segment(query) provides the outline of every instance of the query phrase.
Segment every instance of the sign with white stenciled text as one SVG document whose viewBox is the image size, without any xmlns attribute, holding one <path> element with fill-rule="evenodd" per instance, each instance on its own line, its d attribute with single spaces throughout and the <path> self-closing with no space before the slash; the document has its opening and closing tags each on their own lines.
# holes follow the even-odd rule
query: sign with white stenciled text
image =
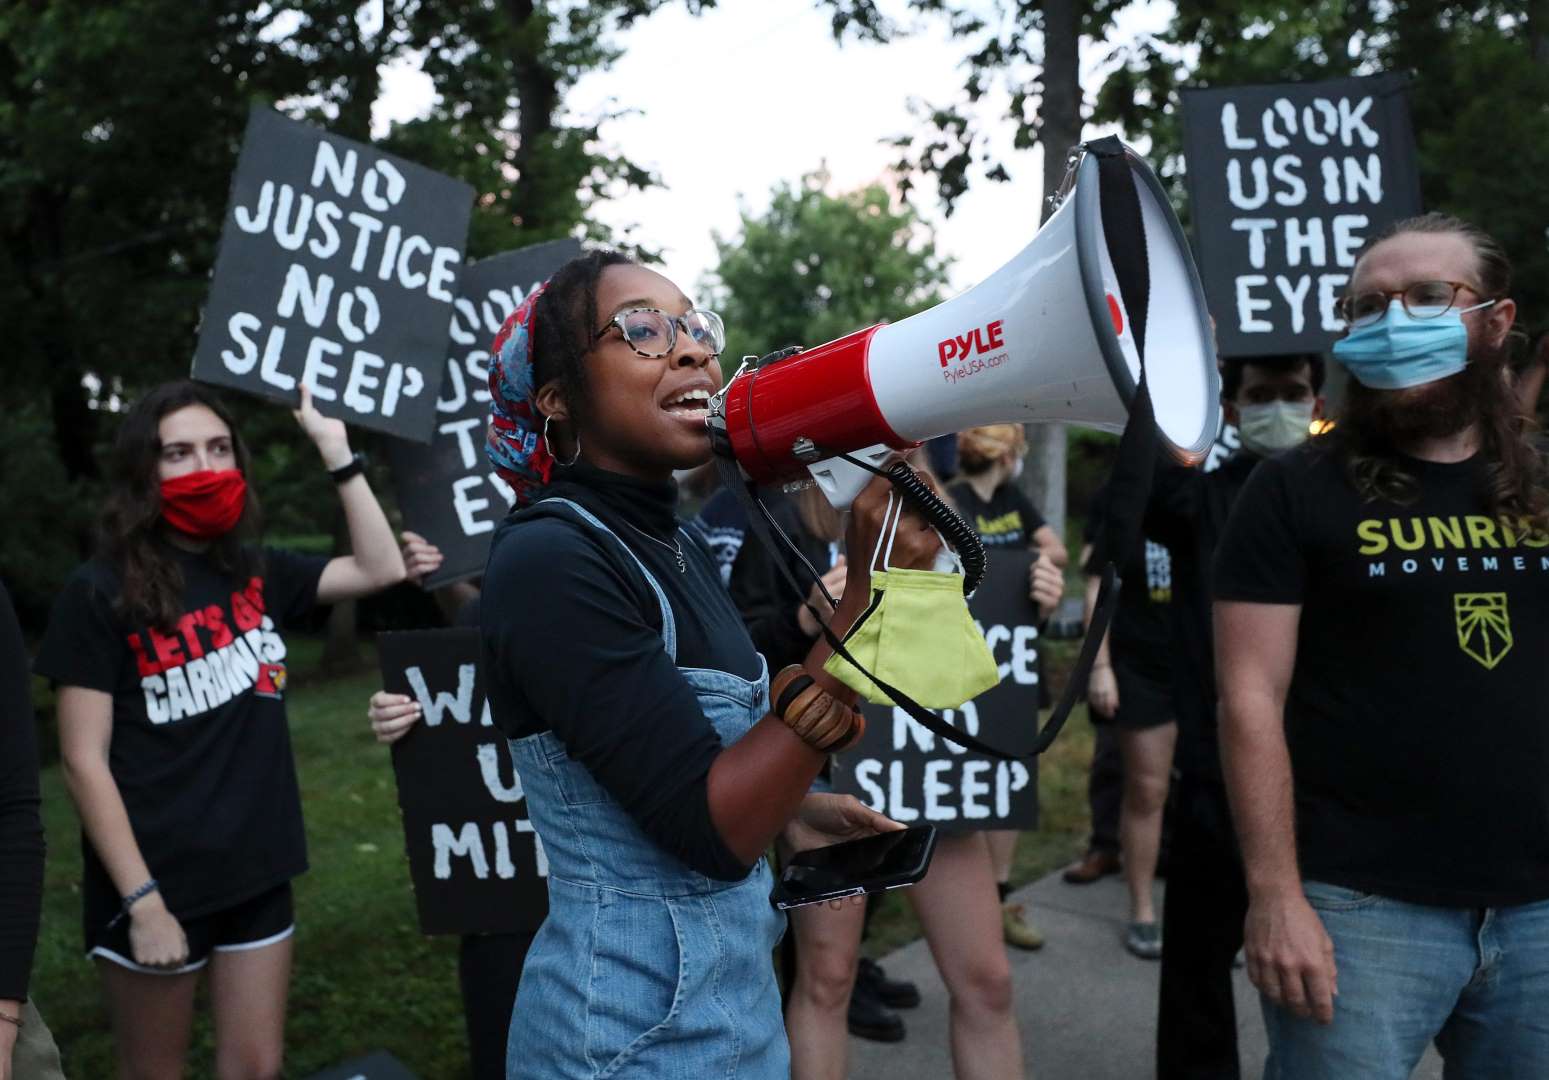
<svg viewBox="0 0 1549 1080">
<path fill-rule="evenodd" d="M 385 633 L 377 636 L 384 689 L 416 698 L 423 711 L 421 721 L 391 749 L 421 930 L 428 934 L 512 933 L 535 930 L 547 913 L 547 860 L 525 811 L 521 781 L 515 770 L 505 736 L 492 725 L 478 665 L 479 635 L 473 628 Z"/>
<path fill-rule="evenodd" d="M 1002 761 L 964 749 L 931 733 L 900 709 L 865 704 L 866 731 L 859 745 L 838 757 L 834 771 L 834 788 L 905 824 L 931 824 L 943 832 L 1034 828 L 1039 808 L 1034 759 Z M 1039 617 L 1029 594 L 1033 553 L 1027 550 L 997 549 L 990 551 L 986 576 L 968 605 L 999 667 L 1000 683 L 959 708 L 939 713 L 947 723 L 996 747 L 1015 753 L 1027 750 L 1036 735 L 1041 693 Z"/>
<path fill-rule="evenodd" d="M 1201 275 L 1216 325 L 1219 353 L 1231 357 L 1326 351 L 1342 327 L 1335 310 L 1363 242 L 1389 224 L 1420 212 L 1420 195 L 1413 137 L 1403 78 L 1395 74 L 1311 82 L 1182 90 L 1187 179 Z"/>
<path fill-rule="evenodd" d="M 443 565 L 423 583 L 431 589 L 482 574 L 495 525 L 509 510 L 514 496 L 485 455 L 485 433 L 489 415 L 488 350 L 506 319 L 536 286 L 582 251 L 579 241 L 563 238 L 469 263 L 462 277 L 461 294 L 455 302 L 441 393 L 435 404 L 435 425 L 430 447 L 394 440 L 388 446 L 388 457 L 405 526 L 441 549 Z"/>
<path fill-rule="evenodd" d="M 192 370 L 195 379 L 295 405 L 302 384 L 310 388 L 319 411 L 350 423 L 420 441 L 430 438 L 446 349 L 448 323 L 458 290 L 473 195 L 470 185 L 256 105 L 252 110 L 236 172 Z"/>
</svg>

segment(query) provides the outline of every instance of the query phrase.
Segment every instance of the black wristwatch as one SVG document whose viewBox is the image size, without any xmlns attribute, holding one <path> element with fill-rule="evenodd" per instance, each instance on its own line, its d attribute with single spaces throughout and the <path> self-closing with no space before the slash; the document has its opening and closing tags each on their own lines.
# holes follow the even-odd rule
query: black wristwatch
<svg viewBox="0 0 1549 1080">
<path fill-rule="evenodd" d="M 336 469 L 330 470 L 330 478 L 337 484 L 342 483 L 364 472 L 367 464 L 367 458 L 364 453 L 357 451 L 353 455 L 351 461 Z"/>
</svg>

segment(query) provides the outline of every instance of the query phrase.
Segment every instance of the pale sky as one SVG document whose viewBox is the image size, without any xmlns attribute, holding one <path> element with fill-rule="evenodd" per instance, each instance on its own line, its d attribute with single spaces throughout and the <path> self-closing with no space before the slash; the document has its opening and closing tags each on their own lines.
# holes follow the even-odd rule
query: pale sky
<svg viewBox="0 0 1549 1080">
<path fill-rule="evenodd" d="M 896 154 L 880 140 L 914 128 L 907 102 L 949 103 L 958 100 L 964 72 L 958 67 L 965 46 L 949 39 L 937 21 L 919 22 L 916 34 L 886 45 L 834 44 L 826 16 L 809 0 L 721 0 L 720 7 L 695 18 L 675 4 L 644 20 L 618 39 L 625 53 L 610 70 L 587 75 L 565 103 L 574 115 L 588 117 L 626 107 L 635 113 L 603 124 L 603 140 L 659 175 L 663 187 L 631 194 L 595 208 L 593 218 L 612 227 L 635 226 L 634 240 L 663 252 L 665 273 L 690 294 L 716 261 L 711 232 L 736 233 L 739 207 L 766 208 L 771 187 L 826 166 L 836 193 L 883 179 Z M 952 287 L 965 290 L 1000 266 L 1031 239 L 1040 216 L 1041 150 L 1013 152 L 1003 93 L 986 96 L 980 107 L 1011 183 L 976 182 L 947 219 L 925 186 L 917 187 L 914 202 L 936 228 L 937 250 L 953 257 Z M 409 67 L 387 70 L 375 120 L 408 119 L 429 107 L 430 81 Z M 1171 5 L 1152 1 L 1126 9 L 1114 41 L 1166 26 Z M 1112 45 L 1087 43 L 1082 48 L 1083 82 L 1091 99 L 1101 61 Z M 885 0 L 881 7 L 909 22 L 901 0 Z"/>
</svg>

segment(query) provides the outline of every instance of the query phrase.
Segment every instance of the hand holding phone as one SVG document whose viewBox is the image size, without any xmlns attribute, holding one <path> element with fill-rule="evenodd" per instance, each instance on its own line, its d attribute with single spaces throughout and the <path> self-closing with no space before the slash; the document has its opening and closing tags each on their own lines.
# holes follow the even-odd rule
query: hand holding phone
<svg viewBox="0 0 1549 1080">
<path fill-rule="evenodd" d="M 771 902 L 781 910 L 906 886 L 919 882 L 928 871 L 936 840 L 936 829 L 926 825 L 884 832 L 841 843 L 799 852 L 789 860 L 771 897 Z"/>
</svg>

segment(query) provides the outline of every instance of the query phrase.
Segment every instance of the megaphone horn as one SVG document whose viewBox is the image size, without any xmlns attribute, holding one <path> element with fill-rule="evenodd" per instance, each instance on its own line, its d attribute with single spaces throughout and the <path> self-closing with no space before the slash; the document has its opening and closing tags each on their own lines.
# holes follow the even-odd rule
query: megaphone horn
<svg viewBox="0 0 1549 1080">
<path fill-rule="evenodd" d="M 1060 422 L 1121 431 L 1140 376 L 1140 356 L 1110 251 L 1144 251 L 1150 285 L 1145 303 L 1147 379 L 1161 442 L 1184 464 L 1200 461 L 1216 437 L 1220 419 L 1216 357 L 1203 290 L 1182 230 L 1153 171 L 1131 148 L 1123 147 L 1140 205 L 1141 236 L 1105 236 L 1097 158 L 1083 145 L 1072 150 L 1073 163 L 1059 194 L 1059 207 L 1018 255 L 970 291 L 894 324 L 872 326 L 762 366 L 745 365 L 711 404 L 709 421 L 718 451 L 733 455 L 747 478 L 760 485 L 792 480 L 810 472 L 836 506 L 848 506 L 870 475 L 834 457 L 842 452 L 873 463 L 936 436 L 994 422 Z"/>
</svg>

